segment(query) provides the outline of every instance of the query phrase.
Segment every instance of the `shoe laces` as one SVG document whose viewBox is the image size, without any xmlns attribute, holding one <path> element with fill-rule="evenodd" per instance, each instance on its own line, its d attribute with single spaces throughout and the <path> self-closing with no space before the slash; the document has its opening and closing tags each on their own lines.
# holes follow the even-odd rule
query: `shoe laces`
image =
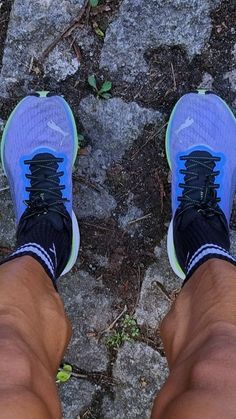
<svg viewBox="0 0 236 419">
<path fill-rule="evenodd" d="M 217 190 L 220 185 L 215 183 L 215 179 L 220 173 L 220 171 L 214 171 L 217 162 L 221 161 L 221 157 L 216 157 L 205 151 L 196 151 L 180 157 L 180 160 L 185 161 L 185 165 L 186 169 L 181 169 L 180 173 L 184 175 L 184 182 L 179 184 L 179 187 L 183 189 L 182 196 L 177 197 L 179 202 L 180 202 L 179 215 L 192 208 L 193 208 L 207 217 L 213 216 L 216 214 L 222 214 L 218 204 L 222 200 L 217 195 Z"/>
<path fill-rule="evenodd" d="M 24 164 L 29 166 L 30 174 L 25 174 L 26 178 L 30 180 L 30 186 L 25 188 L 28 193 L 29 191 L 29 199 L 24 201 L 27 208 L 23 218 L 26 219 L 36 215 L 38 216 L 52 212 L 57 213 L 68 219 L 68 216 L 65 210 L 64 204 L 70 201 L 66 198 L 63 198 L 62 193 L 66 186 L 60 184 L 60 178 L 64 175 L 64 171 L 58 171 L 60 162 L 61 163 L 65 160 L 62 158 L 58 158 L 48 153 L 36 155 L 32 160 L 24 160 Z"/>
</svg>

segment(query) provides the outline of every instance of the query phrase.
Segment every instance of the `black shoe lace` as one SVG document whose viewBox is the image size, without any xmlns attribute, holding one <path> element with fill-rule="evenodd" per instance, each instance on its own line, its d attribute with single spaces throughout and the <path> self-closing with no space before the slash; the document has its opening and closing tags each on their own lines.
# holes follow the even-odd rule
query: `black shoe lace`
<svg viewBox="0 0 236 419">
<path fill-rule="evenodd" d="M 216 162 L 220 161 L 220 157 L 211 156 L 208 152 L 209 155 L 199 156 L 191 154 L 187 156 L 181 156 L 180 159 L 186 161 L 185 165 L 186 169 L 181 169 L 180 173 L 185 175 L 184 182 L 179 184 L 179 187 L 183 189 L 182 196 L 177 197 L 180 203 L 181 201 L 179 215 L 191 208 L 195 208 L 199 212 L 208 217 L 210 217 L 216 214 L 222 214 L 218 204 L 222 200 L 217 195 L 216 189 L 218 189 L 220 185 L 215 183 L 215 177 L 219 175 L 220 171 L 214 171 L 215 165 Z M 204 181 L 198 182 L 201 171 L 204 173 Z"/>
<path fill-rule="evenodd" d="M 27 207 L 28 207 L 23 217 L 25 219 L 29 218 L 36 215 L 46 214 L 49 212 L 57 213 L 68 219 L 68 215 L 61 204 L 63 204 L 70 201 L 66 198 L 63 198 L 61 191 L 65 189 L 65 185 L 60 185 L 60 179 L 64 174 L 64 172 L 58 170 L 58 163 L 62 163 L 64 159 L 51 156 L 49 157 L 43 157 L 38 159 L 26 160 L 25 159 L 24 164 L 29 165 L 31 174 L 26 174 L 26 178 L 31 180 L 30 181 L 31 186 L 26 187 L 26 191 L 30 193 L 29 199 L 24 201 Z"/>
</svg>

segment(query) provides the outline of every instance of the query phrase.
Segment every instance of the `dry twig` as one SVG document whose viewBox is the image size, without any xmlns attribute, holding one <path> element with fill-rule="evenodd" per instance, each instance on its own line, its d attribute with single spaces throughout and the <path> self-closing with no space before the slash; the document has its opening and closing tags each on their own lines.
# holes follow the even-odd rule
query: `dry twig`
<svg viewBox="0 0 236 419">
<path fill-rule="evenodd" d="M 174 69 L 172 62 L 171 63 L 171 68 L 173 80 L 173 83 L 174 91 L 178 90 L 177 89 L 176 81 Z"/>
<path fill-rule="evenodd" d="M 76 41 L 75 36 L 74 38 L 70 37 L 69 38 L 69 39 L 72 38 L 71 41 L 70 48 L 73 48 L 74 52 L 79 63 L 82 61 L 82 56 L 80 48 Z"/>
<path fill-rule="evenodd" d="M 0 187 L 0 192 L 4 191 L 9 189 L 9 186 L 1 188 Z"/>
<path fill-rule="evenodd" d="M 145 215 L 142 217 L 136 219 L 129 222 L 128 221 L 128 225 L 131 225 L 135 223 L 143 220 L 150 217 L 152 214 L 150 213 L 146 215 Z"/>
<path fill-rule="evenodd" d="M 112 229 L 105 227 L 90 223 L 86 222 L 82 222 L 84 221 L 80 222 L 81 225 L 83 225 L 91 227 L 102 230 L 107 231 L 114 232 L 114 229 Z"/>
<path fill-rule="evenodd" d="M 166 198 L 166 195 L 163 183 L 158 171 L 157 169 L 155 172 L 155 177 L 157 180 L 158 185 L 159 189 L 161 205 L 161 213 L 163 212 L 164 206 L 164 201 L 163 203 L 165 196 Z"/>
<path fill-rule="evenodd" d="M 177 88 L 176 83 L 175 74 L 174 67 L 172 63 L 170 63 L 171 69 L 173 80 L 174 87 L 174 91 L 176 91 Z"/>
<path fill-rule="evenodd" d="M 73 180 L 76 181 L 83 183 L 88 186 L 100 193 L 101 193 L 101 191 L 98 186 L 97 186 L 89 180 L 83 177 L 84 176 L 78 176 L 80 175 L 73 174 Z"/>
<path fill-rule="evenodd" d="M 100 332 L 99 331 L 99 336 L 100 336 L 108 332 L 113 329 L 115 325 L 118 321 L 127 311 L 127 307 L 126 304 L 123 310 L 115 319 L 107 328 Z"/>
</svg>

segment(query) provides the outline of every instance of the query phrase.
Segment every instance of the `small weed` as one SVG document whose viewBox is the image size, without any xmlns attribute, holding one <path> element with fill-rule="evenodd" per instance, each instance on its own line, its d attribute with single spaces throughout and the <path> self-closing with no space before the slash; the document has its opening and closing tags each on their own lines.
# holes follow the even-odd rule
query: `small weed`
<svg viewBox="0 0 236 419">
<path fill-rule="evenodd" d="M 99 27 L 95 27 L 94 30 L 96 34 L 99 38 L 104 39 L 105 35 L 105 34 Z"/>
<path fill-rule="evenodd" d="M 127 314 L 121 323 L 120 329 L 114 332 L 107 340 L 107 345 L 112 348 L 119 348 L 125 341 L 129 341 L 134 340 L 140 336 L 140 331 L 134 318 Z"/>
<path fill-rule="evenodd" d="M 98 98 L 99 97 L 105 99 L 109 99 L 111 98 L 111 94 L 109 93 L 112 87 L 112 82 L 108 81 L 105 81 L 100 88 L 98 88 L 97 81 L 95 75 L 90 75 L 88 78 L 88 82 L 89 84 L 93 89 L 96 93 Z"/>
<path fill-rule="evenodd" d="M 85 141 L 85 138 L 83 134 L 78 134 L 78 148 L 82 147 Z"/>
<path fill-rule="evenodd" d="M 62 383 L 66 382 L 71 378 L 72 372 L 72 366 L 68 364 L 63 364 L 63 366 L 59 368 L 57 374 L 56 379 L 56 383 Z"/>
<path fill-rule="evenodd" d="M 95 7 L 98 6 L 100 0 L 90 0 L 89 2 L 91 7 Z"/>
</svg>

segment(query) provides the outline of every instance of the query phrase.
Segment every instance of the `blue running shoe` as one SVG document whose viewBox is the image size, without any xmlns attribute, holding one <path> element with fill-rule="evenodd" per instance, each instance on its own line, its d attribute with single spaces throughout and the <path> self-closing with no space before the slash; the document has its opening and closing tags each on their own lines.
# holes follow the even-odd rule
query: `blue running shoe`
<svg viewBox="0 0 236 419">
<path fill-rule="evenodd" d="M 170 263 L 175 273 L 182 279 L 188 279 L 196 268 L 206 260 L 215 257 L 226 260 L 235 264 L 235 260 L 229 253 L 230 244 L 229 239 L 229 223 L 236 186 L 236 121 L 233 114 L 225 102 L 214 94 L 203 91 L 186 94 L 176 104 L 171 115 L 166 134 L 166 151 L 168 162 L 172 172 L 172 210 L 173 216 L 168 233 L 168 254 Z"/>
<path fill-rule="evenodd" d="M 74 118 L 70 107 L 63 98 L 46 92 L 40 92 L 33 95 L 25 97 L 16 107 L 9 119 L 4 131 L 1 146 L 1 155 L 2 165 L 9 182 L 17 223 L 17 249 L 9 258 L 19 257 L 26 254 L 30 254 L 43 264 L 49 275 L 53 280 L 62 275 L 66 274 L 73 266 L 77 258 L 79 247 L 80 237 L 78 225 L 75 215 L 72 209 L 72 168 L 76 158 L 78 147 L 77 132 Z"/>
</svg>

